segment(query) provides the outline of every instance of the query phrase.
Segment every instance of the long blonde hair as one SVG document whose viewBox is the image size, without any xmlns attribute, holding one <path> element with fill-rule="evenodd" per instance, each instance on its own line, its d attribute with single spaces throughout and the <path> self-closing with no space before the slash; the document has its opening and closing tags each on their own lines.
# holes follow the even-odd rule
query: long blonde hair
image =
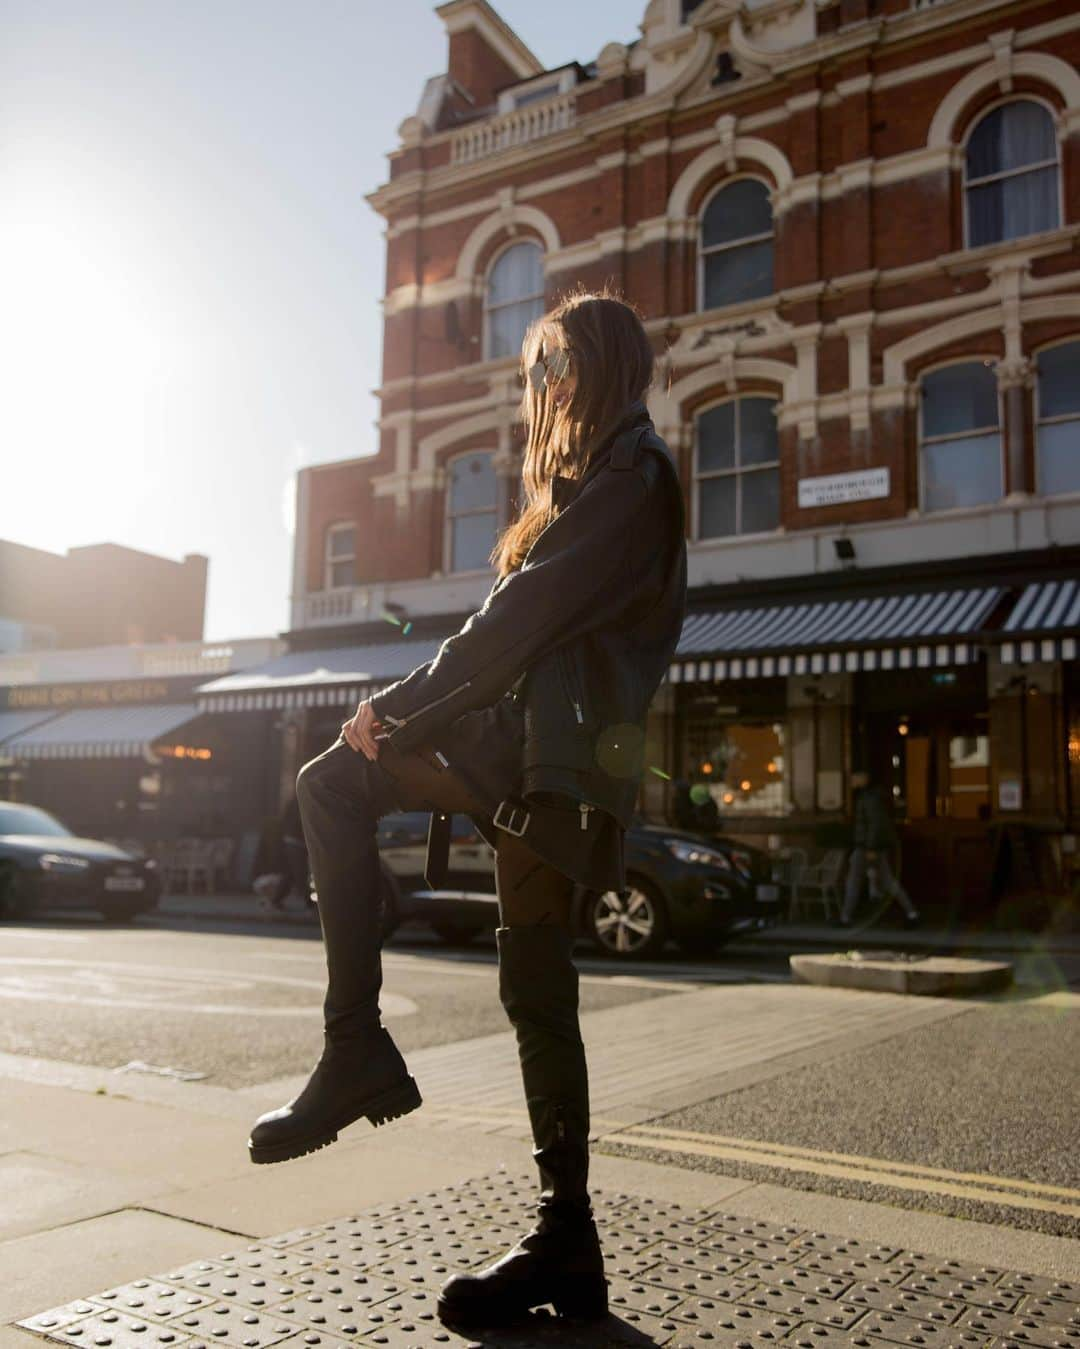
<svg viewBox="0 0 1080 1349">
<path fill-rule="evenodd" d="M 654 351 L 636 309 L 611 291 L 591 292 L 579 288 L 531 324 L 524 337 L 521 354 L 521 374 L 525 384 L 519 413 L 527 431 L 522 473 L 525 501 L 519 516 L 502 531 L 489 557 L 500 578 L 519 567 L 534 541 L 555 515 L 550 486 L 555 473 L 578 479 L 586 469 L 591 453 L 612 436 L 632 404 L 643 398 L 653 379 Z M 527 373 L 542 353 L 562 348 L 569 352 L 571 372 L 577 377 L 572 397 L 561 407 L 556 406 L 546 383 L 534 390 Z"/>
</svg>

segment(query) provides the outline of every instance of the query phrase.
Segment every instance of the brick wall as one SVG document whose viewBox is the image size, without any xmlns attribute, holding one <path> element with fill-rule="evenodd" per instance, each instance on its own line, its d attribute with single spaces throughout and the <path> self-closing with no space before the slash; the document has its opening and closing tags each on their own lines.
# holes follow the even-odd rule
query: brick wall
<svg viewBox="0 0 1080 1349">
<path fill-rule="evenodd" d="M 514 362 L 482 360 L 483 282 L 491 258 L 509 242 L 531 238 L 545 247 L 547 304 L 572 285 L 614 283 L 642 309 L 653 336 L 673 398 L 654 399 L 654 413 L 689 478 L 694 412 L 733 394 L 765 393 L 778 399 L 782 453 L 782 526 L 793 532 L 902 517 L 919 505 L 915 396 L 920 371 L 965 356 L 996 359 L 1080 332 L 1080 271 L 1074 227 L 1080 228 L 1080 24 L 1069 0 L 952 9 L 947 2 L 916 13 L 900 1 L 842 0 L 817 15 L 821 60 L 764 82 L 749 76 L 711 88 L 700 77 L 669 97 L 646 95 L 642 71 L 621 67 L 578 83 L 575 126 L 452 167 L 456 131 L 432 131 L 392 154 L 389 179 L 370 199 L 388 222 L 386 305 L 380 451 L 372 460 L 318 473 L 311 499 L 307 586 L 320 586 L 325 526 L 345 514 L 357 520 L 361 580 L 423 577 L 441 566 L 444 504 L 439 470 L 460 451 L 515 443 L 495 414 L 518 396 Z M 1058 120 L 1064 228 L 1044 237 L 964 254 L 962 141 L 979 114 L 1005 99 L 1025 96 L 1041 100 Z M 774 294 L 762 300 L 699 313 L 696 219 L 711 192 L 739 175 L 762 179 L 775 196 Z M 892 489 L 885 499 L 814 510 L 797 507 L 798 478 L 888 465 Z M 448 69 L 483 102 L 513 75 L 476 31 L 451 35 Z M 400 436 L 416 485 L 397 498 L 374 493 L 373 478 L 398 473 Z M 1023 302 L 1060 294 L 1060 318 L 1008 306 L 1010 284 Z M 869 386 L 850 387 L 862 340 Z M 951 108 L 950 143 L 935 145 L 936 127 Z M 905 39 L 884 41 L 879 21 L 886 15 Z"/>
</svg>

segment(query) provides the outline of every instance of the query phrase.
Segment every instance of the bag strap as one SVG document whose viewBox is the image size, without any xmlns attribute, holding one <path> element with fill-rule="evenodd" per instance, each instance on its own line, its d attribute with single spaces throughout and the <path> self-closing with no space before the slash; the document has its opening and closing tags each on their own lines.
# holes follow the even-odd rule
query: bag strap
<svg viewBox="0 0 1080 1349">
<path fill-rule="evenodd" d="M 424 876 L 430 888 L 437 889 L 442 887 L 445 881 L 448 867 L 452 817 L 453 812 L 437 810 L 430 813 Z"/>
</svg>

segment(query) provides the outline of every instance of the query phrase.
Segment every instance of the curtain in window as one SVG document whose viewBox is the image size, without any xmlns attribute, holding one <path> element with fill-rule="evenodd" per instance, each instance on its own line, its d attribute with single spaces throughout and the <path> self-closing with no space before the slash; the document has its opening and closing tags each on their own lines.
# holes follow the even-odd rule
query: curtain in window
<svg viewBox="0 0 1080 1349">
<path fill-rule="evenodd" d="M 978 123 L 969 140 L 966 158 L 968 241 L 970 247 L 1018 237 L 1057 227 L 1060 223 L 1056 133 L 1050 115 L 1042 105 L 1022 99 L 994 108 Z"/>
<path fill-rule="evenodd" d="M 932 511 L 983 504 L 999 499 L 1004 491 L 996 374 L 990 364 L 979 361 L 950 366 L 925 375 L 922 382 L 922 470 L 923 510 Z"/>
<path fill-rule="evenodd" d="M 767 295 L 773 291 L 773 220 L 768 188 L 755 179 L 740 179 L 720 190 L 709 202 L 702 219 L 700 245 L 702 256 L 702 308 L 709 309 Z"/>
<path fill-rule="evenodd" d="M 1036 357 L 1038 417 L 1037 440 L 1038 461 L 1037 478 L 1039 492 L 1048 495 L 1080 491 L 1080 342 L 1073 342 L 1042 350 Z"/>
<path fill-rule="evenodd" d="M 542 249 L 534 243 L 525 242 L 511 247 L 500 255 L 489 273 L 486 298 L 487 318 L 487 358 L 492 359 L 519 354 L 526 329 L 531 322 L 543 312 L 543 294 L 544 286 Z"/>
</svg>

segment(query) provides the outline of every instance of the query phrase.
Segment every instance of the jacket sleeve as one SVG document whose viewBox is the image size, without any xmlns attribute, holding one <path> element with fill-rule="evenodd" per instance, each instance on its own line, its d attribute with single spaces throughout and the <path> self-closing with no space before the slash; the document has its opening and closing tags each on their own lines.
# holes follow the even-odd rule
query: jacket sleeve
<svg viewBox="0 0 1080 1349">
<path fill-rule="evenodd" d="M 460 630 L 444 640 L 433 659 L 369 698 L 377 718 L 391 728 L 387 739 L 405 750 L 466 712 L 494 704 L 540 656 L 591 626 L 590 613 L 603 597 L 606 622 L 612 618 L 611 588 L 625 582 L 631 547 L 642 542 L 642 529 L 652 497 L 644 471 L 637 467 L 628 471 L 604 471 L 550 523 L 534 543 L 521 567 L 494 584 L 482 607 L 468 618 Z"/>
</svg>

